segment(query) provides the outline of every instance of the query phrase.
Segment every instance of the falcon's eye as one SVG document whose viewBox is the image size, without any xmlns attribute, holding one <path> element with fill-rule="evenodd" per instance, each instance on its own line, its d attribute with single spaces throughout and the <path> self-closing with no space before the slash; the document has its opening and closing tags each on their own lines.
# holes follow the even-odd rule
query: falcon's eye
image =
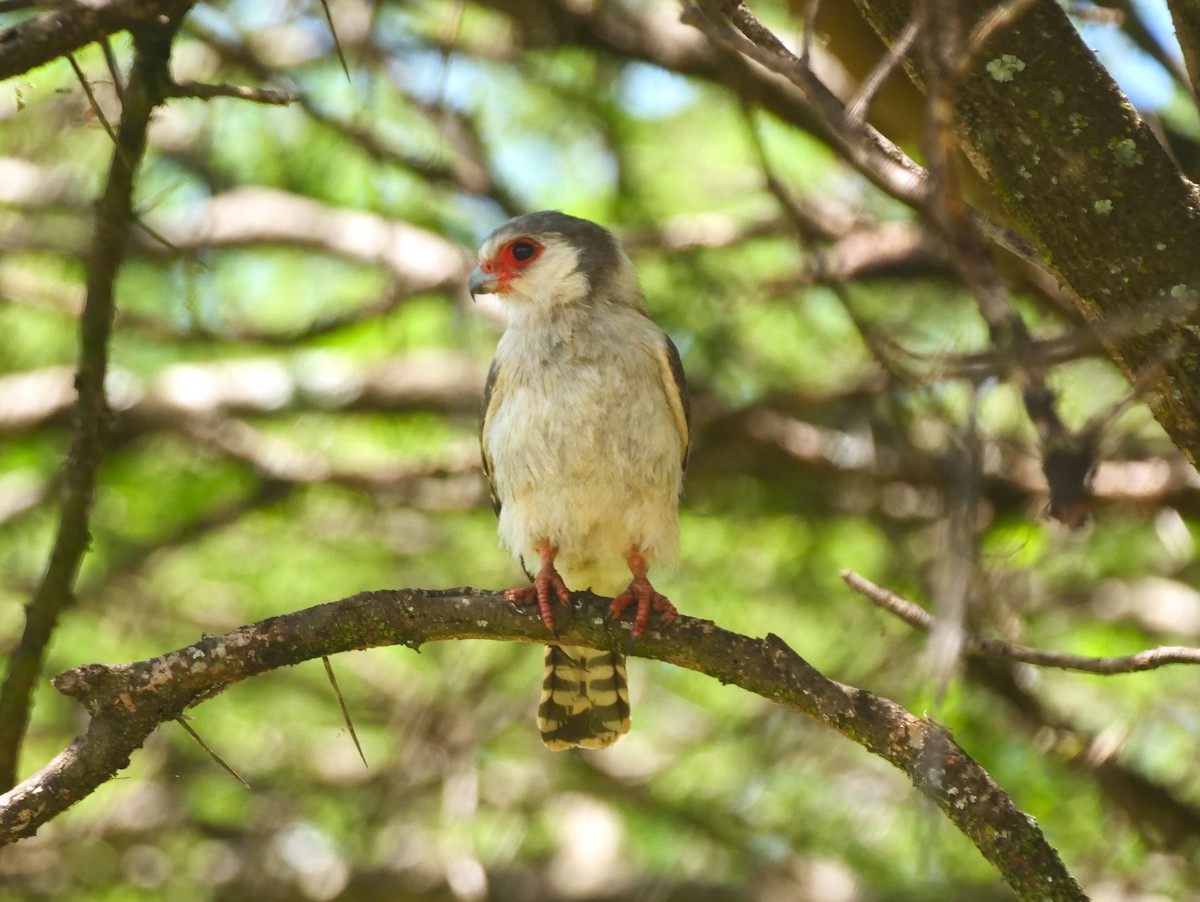
<svg viewBox="0 0 1200 902">
<path fill-rule="evenodd" d="M 539 257 L 544 249 L 543 245 L 535 239 L 527 236 L 521 236 L 504 245 L 498 255 L 495 264 L 502 271 L 509 273 L 510 277 L 515 277 L 526 267 Z"/>
</svg>

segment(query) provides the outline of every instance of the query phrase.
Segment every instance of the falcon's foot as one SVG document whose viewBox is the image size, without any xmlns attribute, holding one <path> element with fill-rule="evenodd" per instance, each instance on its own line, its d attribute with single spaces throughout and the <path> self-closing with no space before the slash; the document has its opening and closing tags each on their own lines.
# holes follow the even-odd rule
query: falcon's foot
<svg viewBox="0 0 1200 902">
<path fill-rule="evenodd" d="M 551 599 L 552 592 L 565 605 L 569 599 L 570 591 L 554 566 L 554 558 L 558 550 L 552 546 L 539 547 L 541 566 L 531 586 L 508 589 L 504 593 L 505 600 L 517 605 L 528 605 L 537 604 L 543 622 L 552 633 L 556 630 Z"/>
<path fill-rule="evenodd" d="M 647 563 L 639 551 L 631 551 L 627 559 L 634 577 L 629 586 L 622 594 L 613 599 L 609 612 L 610 619 L 619 619 L 627 607 L 636 603 L 636 613 L 631 634 L 631 639 L 636 639 L 644 633 L 651 610 L 660 612 L 660 625 L 670 624 L 677 616 L 677 610 L 668 598 L 657 592 L 646 577 Z"/>
</svg>

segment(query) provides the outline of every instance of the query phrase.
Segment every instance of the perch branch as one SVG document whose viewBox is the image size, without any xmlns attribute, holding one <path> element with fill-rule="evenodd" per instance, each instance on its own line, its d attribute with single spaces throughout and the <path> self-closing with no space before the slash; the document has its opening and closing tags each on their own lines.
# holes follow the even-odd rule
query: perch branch
<svg viewBox="0 0 1200 902">
<path fill-rule="evenodd" d="M 146 661 L 120 665 L 86 665 L 60 674 L 53 682 L 59 691 L 80 701 L 92 715 L 88 728 L 51 762 L 0 799 L 0 844 L 35 834 L 38 828 L 113 777 L 160 723 L 180 718 L 188 709 L 248 677 L 326 655 L 383 645 L 403 645 L 417 650 L 424 642 L 453 639 L 486 639 L 531 642 L 551 641 L 537 613 L 512 607 L 499 593 L 462 588 L 438 591 L 410 589 L 369 592 L 245 626 L 219 637 L 207 636 L 192 645 Z M 819 720 L 901 769 L 981 851 L 1022 899 L 1077 900 L 1086 898 L 1036 825 L 940 725 L 909 713 L 893 701 L 825 678 L 774 635 L 759 640 L 725 631 L 711 622 L 682 617 L 668 629 L 643 636 L 632 653 L 708 674 Z M 605 623 L 607 606 L 589 593 L 579 593 L 560 614 L 558 642 L 619 649 L 628 644 L 628 623 Z"/>
</svg>

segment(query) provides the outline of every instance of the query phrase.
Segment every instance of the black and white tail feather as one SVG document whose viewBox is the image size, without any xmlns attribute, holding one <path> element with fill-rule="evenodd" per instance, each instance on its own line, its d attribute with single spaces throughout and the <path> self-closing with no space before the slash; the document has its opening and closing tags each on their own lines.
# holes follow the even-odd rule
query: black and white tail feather
<svg viewBox="0 0 1200 902">
<path fill-rule="evenodd" d="M 600 749 L 613 744 L 631 729 L 631 716 L 625 656 L 619 652 L 582 647 L 548 645 L 545 649 L 544 668 L 540 702 L 537 713 L 537 725 L 546 746 L 552 750 L 563 750 L 573 747 Z"/>
</svg>

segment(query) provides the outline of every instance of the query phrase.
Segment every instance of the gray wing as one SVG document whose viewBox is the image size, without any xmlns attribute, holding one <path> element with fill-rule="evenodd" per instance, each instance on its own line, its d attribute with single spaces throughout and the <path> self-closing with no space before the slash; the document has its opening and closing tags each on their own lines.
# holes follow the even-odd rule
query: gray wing
<svg viewBox="0 0 1200 902">
<path fill-rule="evenodd" d="M 503 388 L 498 388 L 500 370 L 498 359 L 493 359 L 486 379 L 481 409 L 480 432 L 480 446 L 483 470 L 488 481 L 491 500 L 494 511 L 499 516 L 502 504 L 496 490 L 493 463 L 487 451 L 486 438 L 489 429 L 492 414 L 501 401 Z"/>
<path fill-rule="evenodd" d="M 664 331 L 659 361 L 663 376 L 664 390 L 676 419 L 676 424 L 679 431 L 682 449 L 682 466 L 686 470 L 690 451 L 691 429 L 691 406 L 685 375 L 678 350 L 669 336 Z"/>
</svg>

